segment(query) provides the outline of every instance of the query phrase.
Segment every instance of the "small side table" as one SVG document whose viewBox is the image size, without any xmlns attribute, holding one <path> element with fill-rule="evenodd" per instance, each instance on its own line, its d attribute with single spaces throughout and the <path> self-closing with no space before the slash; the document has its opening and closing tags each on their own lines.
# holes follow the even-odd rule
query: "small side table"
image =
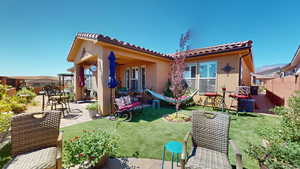
<svg viewBox="0 0 300 169">
<path fill-rule="evenodd" d="M 181 142 L 173 141 L 169 141 L 168 143 L 164 145 L 164 148 L 162 156 L 162 169 L 164 168 L 165 153 L 165 149 L 166 150 L 172 153 L 172 169 L 173 169 L 174 154 L 176 154 L 177 158 L 177 165 L 178 167 L 179 155 L 180 154 L 182 153 L 182 148 L 183 146 Z"/>
<path fill-rule="evenodd" d="M 152 108 L 155 109 L 159 109 L 160 107 L 160 100 L 152 100 Z"/>
</svg>

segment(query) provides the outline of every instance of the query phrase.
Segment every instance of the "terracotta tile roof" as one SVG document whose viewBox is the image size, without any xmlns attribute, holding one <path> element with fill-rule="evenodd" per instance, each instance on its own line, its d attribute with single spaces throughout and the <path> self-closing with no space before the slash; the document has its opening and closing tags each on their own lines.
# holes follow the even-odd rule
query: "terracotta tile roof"
<svg viewBox="0 0 300 169">
<path fill-rule="evenodd" d="M 203 48 L 194 49 L 183 52 L 186 56 L 187 58 L 190 57 L 202 56 L 205 55 L 214 54 L 233 51 L 249 48 L 253 47 L 252 46 L 253 41 L 249 40 L 248 41 L 238 42 L 231 43 L 214 46 Z M 174 56 L 180 54 L 178 53 L 174 53 L 176 54 L 171 54 L 171 56 Z"/>
<path fill-rule="evenodd" d="M 155 51 L 131 44 L 127 42 L 121 41 L 111 37 L 100 34 L 90 33 L 84 33 L 80 32 L 82 33 L 77 33 L 76 38 L 82 38 L 100 41 L 112 44 L 134 50 L 146 53 L 153 55 L 171 59 L 178 53 L 172 54 L 166 54 L 160 53 Z M 250 40 L 247 41 L 230 43 L 204 48 L 193 49 L 185 52 L 187 58 L 190 57 L 200 56 L 212 54 L 234 51 L 244 49 L 251 48 L 253 42 Z"/>
<path fill-rule="evenodd" d="M 75 36 L 81 38 L 85 38 L 95 40 L 104 42 L 112 44 L 134 50 L 146 53 L 157 56 L 168 58 L 170 58 L 170 56 L 165 54 L 160 53 L 149 49 L 145 48 L 132 44 L 131 44 L 127 42 L 121 41 L 111 37 L 100 34 L 90 33 L 79 33 Z"/>
</svg>

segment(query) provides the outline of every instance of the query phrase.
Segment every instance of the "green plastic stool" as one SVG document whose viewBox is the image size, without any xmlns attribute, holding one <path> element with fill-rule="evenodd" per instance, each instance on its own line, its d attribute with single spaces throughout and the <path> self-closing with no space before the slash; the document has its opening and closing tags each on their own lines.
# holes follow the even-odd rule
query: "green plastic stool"
<svg viewBox="0 0 300 169">
<path fill-rule="evenodd" d="M 166 150 L 172 153 L 172 169 L 173 169 L 174 154 L 178 155 L 177 156 L 177 165 L 178 167 L 179 155 L 180 154 L 182 153 L 182 148 L 183 146 L 181 142 L 173 141 L 169 141 L 168 143 L 164 145 L 164 148 L 162 156 L 162 169 L 164 168 L 165 151 Z"/>
</svg>

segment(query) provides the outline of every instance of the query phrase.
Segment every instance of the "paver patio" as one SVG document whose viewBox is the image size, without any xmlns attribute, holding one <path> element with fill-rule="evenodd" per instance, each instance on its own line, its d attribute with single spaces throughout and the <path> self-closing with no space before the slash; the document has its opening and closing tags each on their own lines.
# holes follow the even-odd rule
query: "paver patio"
<svg viewBox="0 0 300 169">
<path fill-rule="evenodd" d="M 92 120 L 89 116 L 89 112 L 84 108 L 89 104 L 87 103 L 82 103 L 78 104 L 74 103 L 70 103 L 71 111 L 66 117 L 61 118 L 61 123 L 60 127 L 64 127 L 85 122 Z M 41 111 L 42 96 L 38 96 L 33 100 L 38 104 L 34 106 L 28 106 L 28 109 L 25 111 L 28 112 L 37 112 Z M 51 107 L 47 105 L 46 110 L 50 110 Z"/>
<path fill-rule="evenodd" d="M 112 158 L 108 160 L 108 162 L 101 168 L 104 169 L 161 169 L 162 160 L 150 159 L 130 158 Z M 170 169 L 171 167 L 171 162 L 167 161 L 165 161 L 164 168 L 166 169 Z M 180 169 L 180 166 L 177 166 L 175 161 L 173 164 L 174 165 L 174 169 Z M 74 167 L 70 169 L 77 169 L 80 167 Z"/>
</svg>

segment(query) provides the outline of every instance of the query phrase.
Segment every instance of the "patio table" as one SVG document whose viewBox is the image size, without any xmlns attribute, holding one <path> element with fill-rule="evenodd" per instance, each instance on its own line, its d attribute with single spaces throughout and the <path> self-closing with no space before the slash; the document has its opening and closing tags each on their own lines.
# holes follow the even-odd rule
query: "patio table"
<svg viewBox="0 0 300 169">
<path fill-rule="evenodd" d="M 177 167 L 178 165 L 179 157 L 178 155 L 181 154 L 182 152 L 182 148 L 183 146 L 181 142 L 173 141 L 169 141 L 168 143 L 164 145 L 163 153 L 162 158 L 162 169 L 164 168 L 165 151 L 166 150 L 172 153 L 172 157 L 171 161 L 172 165 L 172 169 L 173 169 L 173 165 L 174 155 L 175 153 L 177 156 Z"/>
<path fill-rule="evenodd" d="M 64 114 L 65 110 L 66 110 L 70 112 L 69 100 L 69 96 L 66 96 L 62 95 L 64 96 L 58 95 L 54 95 L 56 96 L 51 96 L 50 99 L 58 104 L 61 104 L 62 106 L 61 111 L 63 112 L 63 116 L 65 116 L 65 112 Z M 56 105 L 55 103 L 55 110 L 57 110 Z M 51 105 L 51 109 L 53 109 L 53 105 Z M 64 103 L 66 107 L 65 109 L 64 107 Z"/>
</svg>

